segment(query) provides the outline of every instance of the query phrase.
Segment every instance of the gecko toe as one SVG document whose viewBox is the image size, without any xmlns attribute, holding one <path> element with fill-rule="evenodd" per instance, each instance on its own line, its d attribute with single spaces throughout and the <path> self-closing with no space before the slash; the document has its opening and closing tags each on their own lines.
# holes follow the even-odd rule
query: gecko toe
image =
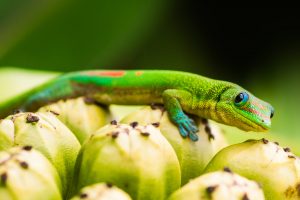
<svg viewBox="0 0 300 200">
<path fill-rule="evenodd" d="M 196 124 L 193 119 L 190 119 L 187 115 L 183 115 L 183 117 L 178 120 L 177 119 L 177 123 L 181 136 L 185 138 L 185 137 L 189 136 L 189 138 L 193 141 L 197 141 L 198 139 L 198 135 L 196 134 L 199 130 Z"/>
<path fill-rule="evenodd" d="M 190 139 L 195 142 L 199 140 L 197 139 L 199 139 L 197 134 L 193 133 L 190 133 L 189 136 Z"/>
<path fill-rule="evenodd" d="M 187 131 L 183 126 L 179 125 L 179 131 L 181 136 L 185 138 L 187 137 L 189 133 Z"/>
</svg>

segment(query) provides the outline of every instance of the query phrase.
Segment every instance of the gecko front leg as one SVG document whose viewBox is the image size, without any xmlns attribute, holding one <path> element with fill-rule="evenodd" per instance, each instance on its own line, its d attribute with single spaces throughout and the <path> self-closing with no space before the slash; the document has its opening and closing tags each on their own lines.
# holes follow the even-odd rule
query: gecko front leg
<svg viewBox="0 0 300 200">
<path fill-rule="evenodd" d="M 189 118 L 183 111 L 182 108 L 182 104 L 188 105 L 192 105 L 192 96 L 189 92 L 181 90 L 173 89 L 169 89 L 164 91 L 162 95 L 164 104 L 167 111 L 172 122 L 176 124 L 179 129 L 181 136 L 185 138 L 186 137 L 188 136 L 192 141 L 197 141 L 198 137 L 196 133 L 199 131 L 193 119 Z"/>
</svg>

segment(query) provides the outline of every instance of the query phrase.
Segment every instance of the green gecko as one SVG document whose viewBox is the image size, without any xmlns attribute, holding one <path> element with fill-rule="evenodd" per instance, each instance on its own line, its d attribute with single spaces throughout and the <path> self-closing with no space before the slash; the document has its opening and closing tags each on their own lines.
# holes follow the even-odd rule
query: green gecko
<svg viewBox="0 0 300 200">
<path fill-rule="evenodd" d="M 188 137 L 194 141 L 198 140 L 197 134 L 198 129 L 193 120 L 186 114 L 191 114 L 196 115 L 202 118 L 211 119 L 224 124 L 237 127 L 246 131 L 265 131 L 269 129 L 271 125 L 271 119 L 274 114 L 274 109 L 270 104 L 259 99 L 246 90 L 239 86 L 229 82 L 211 79 L 198 75 L 185 72 L 161 70 L 119 70 L 115 71 L 97 70 L 92 71 L 85 71 L 73 72 L 62 75 L 11 100 L 0 105 L 0 119 L 10 114 L 15 110 L 28 111 L 34 111 L 44 105 L 63 99 L 85 96 L 93 99 L 97 102 L 103 104 L 138 105 L 156 103 L 164 105 L 172 122 L 176 124 L 182 137 Z"/>
</svg>

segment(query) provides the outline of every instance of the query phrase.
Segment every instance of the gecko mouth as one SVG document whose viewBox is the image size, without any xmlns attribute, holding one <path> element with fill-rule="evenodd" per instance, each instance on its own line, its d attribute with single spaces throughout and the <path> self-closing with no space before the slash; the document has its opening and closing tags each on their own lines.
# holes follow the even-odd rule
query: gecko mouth
<svg viewBox="0 0 300 200">
<path fill-rule="evenodd" d="M 240 128 L 246 131 L 267 131 L 270 127 L 270 126 L 264 123 L 260 123 L 250 120 L 250 119 L 239 112 L 238 111 L 239 116 L 240 116 L 244 119 L 243 122 L 248 128 L 244 128 L 242 127 Z"/>
</svg>

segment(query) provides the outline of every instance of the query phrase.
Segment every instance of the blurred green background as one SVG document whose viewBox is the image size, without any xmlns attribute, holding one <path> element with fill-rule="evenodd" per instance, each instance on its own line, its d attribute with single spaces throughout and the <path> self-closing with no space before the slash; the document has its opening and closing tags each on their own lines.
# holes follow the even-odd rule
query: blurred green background
<svg viewBox="0 0 300 200">
<path fill-rule="evenodd" d="M 123 1 L 119 0 L 85 1 L 57 0 L 0 0 L 0 67 L 0 93 L 2 101 L 51 78 L 62 72 L 87 69 L 168 69 L 188 71 L 219 79 L 235 82 L 246 88 L 261 98 L 271 103 L 276 108 L 272 130 L 267 134 L 245 133 L 234 128 L 224 127 L 225 131 L 232 143 L 238 142 L 250 138 L 259 138 L 264 137 L 278 141 L 284 146 L 290 146 L 300 155 L 300 133 L 297 126 L 299 122 L 300 75 L 299 71 L 300 57 L 300 26 L 299 22 L 300 14 L 296 9 L 286 8 L 209 8 L 195 1 L 171 1 L 147 0 L 141 1 L 135 0 Z"/>
</svg>

